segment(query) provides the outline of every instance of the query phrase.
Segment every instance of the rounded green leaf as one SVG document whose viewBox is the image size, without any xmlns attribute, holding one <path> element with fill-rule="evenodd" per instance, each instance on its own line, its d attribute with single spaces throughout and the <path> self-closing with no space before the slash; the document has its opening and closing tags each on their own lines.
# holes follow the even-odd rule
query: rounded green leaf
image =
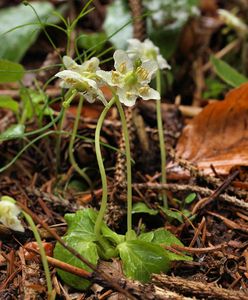
<svg viewBox="0 0 248 300">
<path fill-rule="evenodd" d="M 91 263 L 96 266 L 99 258 L 97 251 L 97 246 L 92 242 L 88 242 L 84 240 L 81 240 L 80 236 L 76 237 L 77 236 L 65 236 L 63 239 L 68 245 L 72 247 Z M 91 272 L 92 270 L 88 267 L 81 261 L 64 248 L 61 244 L 57 243 L 54 250 L 54 258 L 69 264 L 83 269 Z M 76 289 L 81 290 L 87 289 L 91 285 L 90 281 L 62 270 L 57 269 L 58 274 L 65 283 L 72 287 Z"/>
<path fill-rule="evenodd" d="M 131 241 L 127 241 L 118 245 L 117 249 L 118 248 L 123 265 L 124 272 L 126 276 L 140 281 L 145 282 L 149 281 L 151 274 L 153 273 L 168 272 L 169 268 L 170 261 L 166 255 L 165 251 L 159 245 L 151 244 L 151 243 L 139 240 L 133 240 Z"/>
<path fill-rule="evenodd" d="M 84 210 L 79 210 L 75 213 L 71 214 L 67 214 L 65 215 L 65 219 L 68 225 L 67 235 L 73 236 L 80 237 L 81 240 L 88 241 L 95 241 L 96 237 L 94 231 L 95 219 L 96 221 L 97 213 L 92 209 L 89 208 Z"/>
<path fill-rule="evenodd" d="M 22 65 L 14 62 L 9 61 L 4 59 L 0 59 L 0 83 L 2 83 L 15 82 L 20 80 L 23 78 L 25 71 Z"/>
</svg>

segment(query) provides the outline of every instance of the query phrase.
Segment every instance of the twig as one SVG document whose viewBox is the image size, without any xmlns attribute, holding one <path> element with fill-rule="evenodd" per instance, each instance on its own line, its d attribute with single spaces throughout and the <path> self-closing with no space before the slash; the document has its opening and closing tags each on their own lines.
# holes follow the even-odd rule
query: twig
<svg viewBox="0 0 248 300">
<path fill-rule="evenodd" d="M 173 192 L 188 191 L 199 193 L 201 195 L 207 197 L 213 194 L 214 191 L 208 188 L 201 187 L 192 185 L 180 184 L 174 184 L 168 183 L 170 184 L 150 183 L 137 183 L 132 185 L 134 186 L 132 187 L 139 189 L 164 190 L 162 189 L 168 190 Z M 220 200 L 226 202 L 248 211 L 248 203 L 233 196 L 230 196 L 226 194 L 222 194 L 218 196 L 219 201 Z"/>
<path fill-rule="evenodd" d="M 171 248 L 176 250 L 183 251 L 191 253 L 205 253 L 214 252 L 218 250 L 222 250 L 223 248 L 228 246 L 227 243 L 225 243 L 218 245 L 209 247 L 201 248 L 196 248 L 183 246 L 177 245 L 172 245 Z"/>
<path fill-rule="evenodd" d="M 49 256 L 46 256 L 49 263 L 51 265 L 60 269 L 68 272 L 86 279 L 90 280 L 91 278 L 92 273 L 89 272 L 84 269 L 76 267 L 61 261 Z M 26 245 L 25 250 L 27 250 L 33 252 L 38 255 L 40 256 L 40 252 L 30 247 L 27 247 Z"/>
<path fill-rule="evenodd" d="M 192 211 L 192 214 L 194 214 L 200 209 L 201 209 L 207 205 L 212 202 L 226 189 L 239 173 L 239 170 L 236 170 L 213 192 L 211 196 L 206 199 L 203 199 L 197 203 L 194 207 Z"/>
<path fill-rule="evenodd" d="M 152 278 L 152 282 L 156 285 L 161 287 L 170 289 L 186 296 L 194 296 L 201 299 L 222 300 L 248 300 L 248 294 L 239 291 L 235 291 L 229 290 L 215 286 L 216 285 L 192 281 L 178 277 L 174 277 L 166 275 L 160 275 L 154 274 Z"/>
</svg>

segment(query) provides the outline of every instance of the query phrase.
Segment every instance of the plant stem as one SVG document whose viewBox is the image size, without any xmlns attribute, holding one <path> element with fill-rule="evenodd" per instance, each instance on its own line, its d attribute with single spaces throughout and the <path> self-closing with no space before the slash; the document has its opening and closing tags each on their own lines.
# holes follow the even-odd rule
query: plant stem
<svg viewBox="0 0 248 300">
<path fill-rule="evenodd" d="M 119 99 L 118 99 L 116 103 L 120 115 L 125 144 L 126 160 L 127 180 L 127 232 L 126 236 L 128 240 L 132 239 L 132 183 L 131 162 L 131 156 L 129 138 L 128 128 L 127 125 L 124 111 Z"/>
<path fill-rule="evenodd" d="M 95 134 L 95 148 L 98 165 L 102 183 L 102 197 L 100 210 L 98 214 L 94 229 L 94 231 L 98 240 L 101 240 L 101 236 L 100 234 L 102 222 L 103 220 L 107 205 L 107 198 L 108 194 L 107 185 L 107 178 L 105 170 L 101 153 L 100 142 L 100 133 L 104 119 L 105 119 L 107 113 L 111 107 L 116 101 L 116 97 L 113 97 L 108 103 L 105 107 L 100 116 L 98 120 L 96 129 Z"/>
<path fill-rule="evenodd" d="M 22 211 L 23 214 L 31 228 L 31 231 L 32 229 L 36 241 L 39 247 L 39 250 L 45 274 L 47 285 L 48 299 L 52 300 L 53 299 L 54 299 L 52 291 L 52 284 L 50 272 L 48 263 L 45 251 L 39 234 L 34 222 L 30 215 L 29 216 L 26 212 Z"/>
<path fill-rule="evenodd" d="M 77 92 L 77 91 L 73 90 L 71 94 L 71 91 L 70 91 L 66 94 L 69 95 L 68 100 L 67 98 L 64 102 L 63 100 L 63 104 L 61 111 L 61 117 L 59 121 L 58 130 L 60 132 L 62 131 L 66 114 L 66 109 L 69 105 L 75 96 Z M 56 140 L 55 152 L 56 158 L 56 175 L 58 175 L 60 170 L 60 161 L 61 143 L 61 139 L 62 135 L 63 134 L 59 133 Z M 65 104 L 66 102 L 66 105 L 63 105 Z"/>
<path fill-rule="evenodd" d="M 83 97 L 81 96 L 78 104 L 76 116 L 74 123 L 72 134 L 70 139 L 69 148 L 69 158 L 71 163 L 73 167 L 83 178 L 86 181 L 92 191 L 92 183 L 90 179 L 85 172 L 81 169 L 79 167 L 75 159 L 74 154 L 74 148 L 73 150 L 74 143 L 76 136 L 78 128 L 81 112 L 83 104 Z"/>
<path fill-rule="evenodd" d="M 55 149 L 56 161 L 56 175 L 58 175 L 60 170 L 60 159 L 61 145 L 61 141 L 62 135 L 59 133 L 57 136 Z M 58 131 L 60 132 L 62 131 L 65 117 L 65 113 L 66 111 L 64 107 L 62 107 L 61 113 L 61 117 L 59 121 L 58 127 Z"/>
<path fill-rule="evenodd" d="M 161 161 L 161 183 L 164 184 L 166 183 L 166 149 L 164 135 L 162 118 L 161 111 L 161 100 L 156 100 L 156 108 L 157 120 L 157 124 L 159 136 L 160 153 Z M 161 94 L 161 79 L 160 70 L 158 70 L 156 74 L 156 87 L 157 91 Z M 167 198 L 166 191 L 163 191 L 162 194 L 163 204 L 165 208 L 168 208 Z"/>
</svg>

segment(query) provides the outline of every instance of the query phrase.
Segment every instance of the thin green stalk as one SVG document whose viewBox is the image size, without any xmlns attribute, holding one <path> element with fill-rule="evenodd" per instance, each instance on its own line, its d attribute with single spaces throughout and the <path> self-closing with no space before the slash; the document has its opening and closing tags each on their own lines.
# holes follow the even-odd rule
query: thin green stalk
<svg viewBox="0 0 248 300">
<path fill-rule="evenodd" d="M 70 90 L 69 91 L 67 94 L 67 95 L 71 95 L 64 101 L 63 100 L 63 105 L 61 111 L 61 117 L 59 122 L 58 129 L 59 132 L 62 131 L 66 114 L 66 110 L 69 106 L 75 96 L 77 92 L 76 90 L 72 91 L 72 94 Z M 60 158 L 61 146 L 61 142 L 62 134 L 59 133 L 57 137 L 55 149 L 56 161 L 56 173 L 58 176 L 60 169 Z"/>
<path fill-rule="evenodd" d="M 61 117 L 59 121 L 58 128 L 59 134 L 57 136 L 55 148 L 56 162 L 56 173 L 58 176 L 60 169 L 60 164 L 61 158 L 60 160 L 61 144 L 61 140 L 62 136 L 60 132 L 62 131 L 65 117 L 65 109 L 66 108 L 62 107 L 61 112 Z"/>
<path fill-rule="evenodd" d="M 50 300 L 54 299 L 54 297 L 52 291 L 52 284 L 50 272 L 48 263 L 46 255 L 40 236 L 33 220 L 28 214 L 23 211 L 22 212 L 23 214 L 26 219 L 26 220 L 30 226 L 32 231 L 33 231 L 34 236 L 39 247 L 39 250 L 45 274 L 47 285 L 48 299 Z"/>
<path fill-rule="evenodd" d="M 80 117 L 82 109 L 83 103 L 84 98 L 81 96 L 78 104 L 76 116 L 74 123 L 72 134 L 70 139 L 69 148 L 69 158 L 71 163 L 73 167 L 84 179 L 88 184 L 91 189 L 92 189 L 92 183 L 90 179 L 85 172 L 81 169 L 79 167 L 75 159 L 74 154 L 74 148 L 73 150 L 74 143 L 76 136 L 78 128 Z"/>
<path fill-rule="evenodd" d="M 132 232 L 132 183 L 131 162 L 131 156 L 129 138 L 128 130 L 124 111 L 119 99 L 118 99 L 116 103 L 120 115 L 125 144 L 126 161 L 127 175 L 127 235 L 126 233 L 127 240 L 131 240 L 133 235 Z"/>
<path fill-rule="evenodd" d="M 102 197 L 100 210 L 98 214 L 94 229 L 94 231 L 96 235 L 98 240 L 101 240 L 101 236 L 100 234 L 102 222 L 103 220 L 107 205 L 107 197 L 108 193 L 107 186 L 107 178 L 103 162 L 100 145 L 100 133 L 104 119 L 105 119 L 107 113 L 111 107 L 116 101 L 116 97 L 113 97 L 110 102 L 106 105 L 100 116 L 98 120 L 96 129 L 95 134 L 95 148 L 98 165 L 101 177 L 102 185 Z"/>
<path fill-rule="evenodd" d="M 164 135 L 162 118 L 161 111 L 161 101 L 157 99 L 156 104 L 157 124 L 159 136 L 160 153 L 161 161 L 161 183 L 166 183 L 166 149 Z M 161 77 L 159 69 L 156 74 L 156 87 L 157 91 L 161 94 Z M 163 191 L 162 194 L 163 204 L 165 208 L 168 208 L 167 198 L 166 191 Z"/>
</svg>

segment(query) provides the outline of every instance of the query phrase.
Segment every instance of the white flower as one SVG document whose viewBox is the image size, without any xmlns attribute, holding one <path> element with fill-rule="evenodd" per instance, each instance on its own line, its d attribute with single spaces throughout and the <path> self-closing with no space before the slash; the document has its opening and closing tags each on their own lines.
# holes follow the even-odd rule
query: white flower
<svg viewBox="0 0 248 300">
<path fill-rule="evenodd" d="M 1 199 L 0 204 L 0 222 L 5 225 L 5 226 L 10 228 L 13 230 L 17 231 L 24 232 L 24 228 L 21 223 L 19 219 L 17 217 L 20 213 L 21 211 L 15 203 L 14 199 L 11 199 L 13 198 L 7 196 L 3 196 Z"/>
<path fill-rule="evenodd" d="M 77 64 L 74 60 L 67 56 L 63 56 L 63 62 L 67 70 L 62 71 L 57 73 L 55 76 L 62 79 L 62 88 L 73 88 L 77 90 L 79 94 L 83 95 L 88 102 L 93 103 L 98 97 L 106 106 L 107 102 L 102 92 L 99 88 L 99 81 L 97 75 L 96 77 L 96 72 L 99 68 L 99 61 L 95 56 L 81 65 Z"/>
<path fill-rule="evenodd" d="M 77 64 L 72 58 L 68 56 L 64 56 L 63 58 L 63 62 L 66 68 L 66 69 L 77 72 L 78 73 L 82 75 L 93 74 L 97 73 L 96 72 L 99 68 L 99 59 L 95 57 L 93 57 L 90 59 L 86 61 L 81 65 Z"/>
<path fill-rule="evenodd" d="M 135 61 L 137 59 L 141 59 L 142 63 L 143 62 L 150 60 L 156 62 L 158 68 L 162 70 L 163 69 L 169 69 L 171 68 L 165 59 L 164 59 L 160 53 L 159 48 L 155 46 L 151 40 L 147 39 L 143 42 L 141 42 L 137 39 L 129 39 L 128 42 L 128 47 L 127 52 L 131 59 Z"/>
<path fill-rule="evenodd" d="M 243 35 L 247 35 L 248 33 L 248 28 L 246 24 L 238 17 L 230 12 L 224 9 L 218 9 L 217 11 L 220 18 L 225 24 L 236 30 L 241 34 Z"/>
<path fill-rule="evenodd" d="M 104 80 L 109 85 L 116 88 L 116 94 L 118 95 L 120 102 L 128 106 L 133 106 L 137 98 L 140 97 L 145 100 L 153 99 L 158 100 L 160 99 L 160 94 L 155 90 L 149 87 L 149 83 L 157 70 L 157 64 L 153 61 L 149 61 L 143 62 L 139 61 L 133 62 L 125 51 L 121 50 L 116 50 L 114 54 L 115 70 L 110 72 L 99 70 L 95 73 Z"/>
</svg>

